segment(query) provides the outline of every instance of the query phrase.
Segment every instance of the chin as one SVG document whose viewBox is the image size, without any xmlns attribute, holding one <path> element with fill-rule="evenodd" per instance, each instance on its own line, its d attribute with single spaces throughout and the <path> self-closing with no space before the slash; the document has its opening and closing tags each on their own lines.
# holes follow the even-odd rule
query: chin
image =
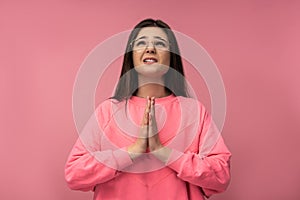
<svg viewBox="0 0 300 200">
<path fill-rule="evenodd" d="M 161 77 L 168 72 L 169 68 L 169 66 L 157 63 L 152 63 L 154 64 L 143 64 L 135 67 L 136 72 L 140 75 L 147 77 L 159 78 Z"/>
</svg>

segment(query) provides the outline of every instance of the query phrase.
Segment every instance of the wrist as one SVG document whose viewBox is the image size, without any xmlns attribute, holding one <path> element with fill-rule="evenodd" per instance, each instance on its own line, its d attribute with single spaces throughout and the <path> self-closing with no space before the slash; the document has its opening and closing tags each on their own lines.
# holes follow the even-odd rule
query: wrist
<svg viewBox="0 0 300 200">
<path fill-rule="evenodd" d="M 133 161 L 145 152 L 146 151 L 142 149 L 144 148 L 142 148 L 138 145 L 134 144 L 132 145 L 131 145 L 127 147 L 127 151 L 129 155 L 132 160 Z"/>
<path fill-rule="evenodd" d="M 154 151 L 151 151 L 152 156 L 153 155 L 164 163 L 166 163 L 168 160 L 171 154 L 172 151 L 173 150 L 167 147 L 162 146 L 161 148 Z"/>
</svg>

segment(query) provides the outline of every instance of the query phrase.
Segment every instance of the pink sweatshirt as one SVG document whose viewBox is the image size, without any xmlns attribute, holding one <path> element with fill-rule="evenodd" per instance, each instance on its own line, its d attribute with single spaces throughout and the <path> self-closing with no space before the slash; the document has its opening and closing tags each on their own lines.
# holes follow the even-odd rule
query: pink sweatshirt
<svg viewBox="0 0 300 200">
<path fill-rule="evenodd" d="M 128 146 L 135 142 L 146 104 L 146 98 L 132 97 L 127 103 L 114 100 L 107 100 L 97 107 L 95 113 L 86 124 L 70 154 L 65 167 L 65 177 L 69 187 L 75 190 L 94 191 L 94 200 L 120 199 L 125 200 L 141 199 L 170 200 L 200 200 L 213 194 L 225 191 L 230 181 L 230 173 L 229 164 L 231 155 L 214 123 L 202 104 L 194 99 L 170 95 L 166 97 L 156 99 L 155 103 L 156 119 L 159 132 L 159 137 L 162 144 L 173 150 L 167 162 L 163 163 L 150 153 L 145 153 L 133 162 L 126 150 Z"/>
</svg>

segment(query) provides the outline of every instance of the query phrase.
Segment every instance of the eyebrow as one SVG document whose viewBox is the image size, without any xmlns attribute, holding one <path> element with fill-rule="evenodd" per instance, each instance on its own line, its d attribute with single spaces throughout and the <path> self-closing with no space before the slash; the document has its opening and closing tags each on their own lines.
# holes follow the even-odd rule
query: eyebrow
<svg viewBox="0 0 300 200">
<path fill-rule="evenodd" d="M 154 36 L 155 39 L 159 39 L 164 41 L 166 42 L 168 41 L 163 38 L 159 36 Z M 135 39 L 137 40 L 144 39 L 148 38 L 148 36 L 142 36 L 142 37 Z"/>
<path fill-rule="evenodd" d="M 154 36 L 154 38 L 162 40 L 168 42 L 163 38 L 162 38 L 159 36 Z"/>
</svg>

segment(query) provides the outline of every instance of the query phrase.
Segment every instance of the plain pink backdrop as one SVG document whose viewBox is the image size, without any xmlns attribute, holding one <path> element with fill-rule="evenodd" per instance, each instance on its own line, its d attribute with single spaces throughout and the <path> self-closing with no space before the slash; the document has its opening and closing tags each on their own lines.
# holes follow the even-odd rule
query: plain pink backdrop
<svg viewBox="0 0 300 200">
<path fill-rule="evenodd" d="M 274 1 L 270 0 L 260 1 L 178 1 L 124 1 L 67 0 L 59 1 L 18 1 L 0 0 L 0 88 L 1 130 L 0 148 L 1 152 L 0 191 L 0 199 L 11 200 L 15 199 L 46 200 L 75 200 L 92 199 L 92 193 L 77 192 L 68 189 L 64 180 L 64 164 L 77 136 L 72 114 L 72 91 L 77 72 L 86 55 L 98 44 L 114 34 L 130 29 L 138 22 L 147 17 L 160 18 L 167 22 L 172 28 L 193 38 L 205 48 L 218 66 L 223 78 L 227 94 L 227 115 L 223 133 L 225 140 L 233 155 L 232 162 L 232 183 L 225 193 L 212 197 L 213 200 L 263 200 L 267 199 L 278 200 L 284 199 L 293 200 L 300 199 L 300 158 L 299 154 L 300 138 L 300 94 L 299 90 L 300 54 L 300 1 Z M 203 100 L 207 101 L 208 97 L 204 90 Z"/>
</svg>

